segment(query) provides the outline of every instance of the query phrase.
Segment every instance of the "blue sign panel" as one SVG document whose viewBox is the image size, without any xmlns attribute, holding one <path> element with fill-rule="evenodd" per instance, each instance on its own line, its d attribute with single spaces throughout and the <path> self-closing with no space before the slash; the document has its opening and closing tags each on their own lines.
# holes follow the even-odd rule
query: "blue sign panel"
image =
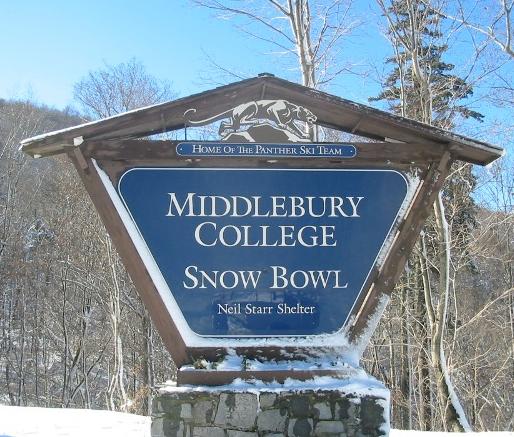
<svg viewBox="0 0 514 437">
<path fill-rule="evenodd" d="M 202 336 L 267 336 L 316 335 L 334 333 L 342 328 L 376 260 L 378 254 L 394 223 L 408 190 L 407 180 L 400 172 L 389 170 L 214 169 L 154 168 L 134 168 L 126 172 L 120 179 L 118 187 L 119 193 L 191 329 Z"/>
<path fill-rule="evenodd" d="M 191 142 L 183 142 L 178 144 L 176 150 L 178 155 L 187 157 L 204 156 L 232 156 L 245 157 L 249 156 L 266 157 L 285 157 L 322 158 L 354 158 L 357 154 L 355 146 L 348 144 L 321 144 L 303 143 L 271 144 L 243 143 L 213 143 Z"/>
</svg>

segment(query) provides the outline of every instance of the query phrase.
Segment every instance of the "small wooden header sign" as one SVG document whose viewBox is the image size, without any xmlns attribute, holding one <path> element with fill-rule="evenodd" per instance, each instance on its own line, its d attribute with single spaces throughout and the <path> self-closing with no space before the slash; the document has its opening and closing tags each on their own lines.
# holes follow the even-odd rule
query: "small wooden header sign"
<svg viewBox="0 0 514 437">
<path fill-rule="evenodd" d="M 289 359 L 301 359 L 343 346 L 360 350 L 373 330 L 414 245 L 454 159 L 485 165 L 502 155 L 498 148 L 266 75 L 175 101 L 150 107 L 23 141 L 22 149 L 36 157 L 67 153 L 73 162 L 121 256 L 124 263 L 177 367 L 202 359 L 216 361 L 229 353 L 278 361 L 286 352 Z M 370 138 L 369 142 L 312 142 L 311 138 L 320 125 Z M 224 383 L 242 375 L 239 371 L 207 378 L 179 369 L 178 382 Z M 213 141 L 196 141 L 192 128 L 213 123 L 219 129 Z M 136 139 L 181 128 L 184 139 L 177 141 Z M 292 372 L 245 372 L 244 377 L 284 380 Z M 293 372 L 295 379 L 330 372 L 322 368 L 301 373 Z"/>
<path fill-rule="evenodd" d="M 354 158 L 356 155 L 356 147 L 350 144 L 333 144 L 329 143 L 321 144 L 301 144 L 297 146 L 290 143 L 280 144 L 262 144 L 242 143 L 238 144 L 224 143 L 182 142 L 176 146 L 177 155 L 188 157 L 263 157 L 274 158 L 279 157 L 286 158 L 304 157 L 311 158 Z"/>
</svg>

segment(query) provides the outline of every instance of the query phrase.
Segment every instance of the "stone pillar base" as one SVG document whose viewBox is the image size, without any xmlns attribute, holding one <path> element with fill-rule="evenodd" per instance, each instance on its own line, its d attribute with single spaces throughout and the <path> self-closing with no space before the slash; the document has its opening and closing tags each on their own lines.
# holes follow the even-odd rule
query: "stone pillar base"
<svg viewBox="0 0 514 437">
<path fill-rule="evenodd" d="M 360 437 L 389 435 L 389 391 L 375 380 L 370 380 L 370 387 L 350 381 L 341 380 L 339 388 L 330 383 L 330 388 L 325 388 L 312 380 L 307 387 L 305 382 L 266 385 L 262 382 L 258 385 L 242 384 L 238 386 L 208 387 L 163 387 L 154 399 L 153 408 L 152 437 L 246 437 L 269 436 L 333 436 Z"/>
</svg>

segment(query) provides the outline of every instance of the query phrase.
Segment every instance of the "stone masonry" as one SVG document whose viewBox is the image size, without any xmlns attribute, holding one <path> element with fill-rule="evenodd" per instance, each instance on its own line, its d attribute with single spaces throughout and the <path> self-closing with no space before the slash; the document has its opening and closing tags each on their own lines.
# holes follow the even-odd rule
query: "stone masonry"
<svg viewBox="0 0 514 437">
<path fill-rule="evenodd" d="M 389 428 L 389 399 L 373 394 L 362 396 L 344 393 L 334 390 L 267 391 L 263 390 L 229 391 L 220 388 L 220 391 L 211 389 L 203 391 L 193 390 L 162 391 L 155 397 L 153 406 L 152 437 L 233 437 L 282 436 L 330 436 L 353 437 L 372 437 L 386 435 Z"/>
</svg>

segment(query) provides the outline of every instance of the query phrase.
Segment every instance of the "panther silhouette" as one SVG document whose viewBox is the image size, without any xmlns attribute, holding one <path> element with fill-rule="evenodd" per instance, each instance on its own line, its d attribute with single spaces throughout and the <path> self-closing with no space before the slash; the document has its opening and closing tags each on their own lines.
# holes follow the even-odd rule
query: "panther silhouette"
<svg viewBox="0 0 514 437">
<path fill-rule="evenodd" d="M 288 131 L 301 138 L 308 138 L 309 134 L 301 129 L 295 122 L 305 122 L 309 127 L 313 125 L 317 118 L 312 112 L 301 106 L 289 102 L 285 100 L 259 100 L 241 104 L 233 108 L 203 120 L 193 120 L 189 119 L 190 115 L 196 113 L 196 109 L 193 108 L 185 111 L 184 116 L 188 125 L 195 126 L 208 124 L 226 118 L 230 118 L 230 121 L 222 121 L 219 128 L 219 135 L 224 138 L 231 133 L 241 131 L 242 127 L 246 125 L 253 125 L 257 124 L 262 120 L 266 120 L 275 124 L 280 128 Z"/>
</svg>

